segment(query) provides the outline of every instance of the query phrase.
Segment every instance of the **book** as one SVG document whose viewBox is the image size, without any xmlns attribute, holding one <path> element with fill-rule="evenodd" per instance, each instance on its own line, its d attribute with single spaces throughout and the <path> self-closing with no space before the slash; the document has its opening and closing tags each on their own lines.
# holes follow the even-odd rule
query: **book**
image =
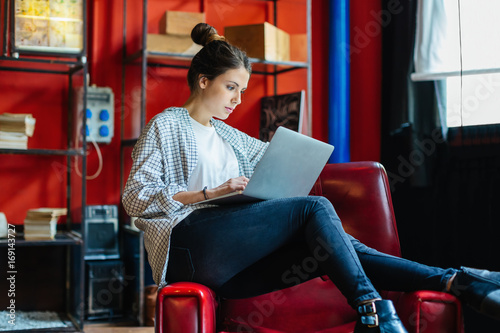
<svg viewBox="0 0 500 333">
<path fill-rule="evenodd" d="M 24 222 L 24 238 L 27 240 L 49 240 L 54 239 L 57 231 L 57 223 L 60 217 L 67 214 L 67 208 L 45 208 L 30 209 L 27 213 Z"/>
<path fill-rule="evenodd" d="M 21 149 L 27 149 L 28 147 L 28 136 L 24 134 L 21 133 L 9 132 L 0 131 L 0 148 Z"/>
<path fill-rule="evenodd" d="M 263 97 L 261 100 L 261 108 L 260 129 L 259 138 L 263 141 L 270 141 L 278 127 L 282 126 L 300 133 L 303 133 L 303 125 L 305 98 L 305 92 L 303 89 L 302 91 L 286 94 Z"/>
<path fill-rule="evenodd" d="M 45 220 L 41 219 L 24 219 L 24 238 L 27 240 L 50 240 L 54 239 L 57 231 L 57 224 L 58 218 L 50 218 Z"/>
<path fill-rule="evenodd" d="M 62 216 L 67 214 L 67 209 L 65 208 L 55 208 L 41 207 L 43 208 L 29 209 L 27 213 L 27 218 L 38 219 L 44 219 Z"/>
<path fill-rule="evenodd" d="M 36 121 L 31 114 L 20 114 L 4 113 L 0 115 L 0 148 L 19 149 L 28 149 L 28 137 L 33 136 Z"/>
<path fill-rule="evenodd" d="M 12 132 L 25 134 L 29 137 L 33 136 L 36 120 L 31 114 L 27 114 L 23 113 L 23 114 L 4 113 L 0 115 L 0 131 L 7 132 Z"/>
</svg>

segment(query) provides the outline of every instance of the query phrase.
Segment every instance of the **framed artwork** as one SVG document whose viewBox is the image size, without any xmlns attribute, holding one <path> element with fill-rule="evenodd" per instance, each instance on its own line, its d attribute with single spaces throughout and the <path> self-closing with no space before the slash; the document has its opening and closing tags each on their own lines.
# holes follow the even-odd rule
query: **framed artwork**
<svg viewBox="0 0 500 333">
<path fill-rule="evenodd" d="M 302 124 L 302 120 L 304 115 L 305 95 L 305 90 L 293 93 L 278 95 L 263 97 L 261 101 L 260 129 L 259 138 L 264 141 L 270 141 L 278 127 L 283 126 L 289 129 L 300 132 L 303 127 Z"/>
<path fill-rule="evenodd" d="M 77 56 L 84 54 L 85 48 L 85 40 L 86 0 L 10 0 L 10 7 L 11 18 L 10 23 L 11 38 L 10 42 L 12 52 L 28 54 L 43 54 Z"/>
</svg>

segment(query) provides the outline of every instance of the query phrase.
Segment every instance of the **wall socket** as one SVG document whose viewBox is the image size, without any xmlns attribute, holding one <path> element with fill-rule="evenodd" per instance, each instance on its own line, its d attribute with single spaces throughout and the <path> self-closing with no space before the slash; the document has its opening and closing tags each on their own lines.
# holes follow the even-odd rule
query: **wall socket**
<svg viewBox="0 0 500 333">
<path fill-rule="evenodd" d="M 95 141 L 101 143 L 110 143 L 114 135 L 114 95 L 112 89 L 108 87 L 101 87 L 91 86 L 87 88 L 87 107 L 85 111 L 87 120 L 86 123 L 85 130 L 87 142 Z"/>
</svg>

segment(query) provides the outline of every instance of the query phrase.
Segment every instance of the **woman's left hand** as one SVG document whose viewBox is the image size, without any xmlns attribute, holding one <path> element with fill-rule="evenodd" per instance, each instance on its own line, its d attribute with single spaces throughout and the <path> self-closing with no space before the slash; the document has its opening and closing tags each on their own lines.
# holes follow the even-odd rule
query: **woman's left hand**
<svg viewBox="0 0 500 333">
<path fill-rule="evenodd" d="M 207 197 L 210 199 L 214 198 L 230 193 L 237 191 L 243 191 L 248 183 L 249 179 L 244 176 L 239 176 L 241 177 L 232 178 L 215 188 L 206 190 Z M 205 196 L 203 191 L 182 191 L 184 192 L 179 192 L 174 195 L 173 199 L 186 205 L 195 203 L 200 202 L 205 200 Z"/>
<path fill-rule="evenodd" d="M 208 198 L 212 199 L 226 194 L 238 191 L 243 191 L 247 185 L 249 180 L 246 176 L 239 176 L 241 177 L 232 178 L 215 188 L 207 190 L 206 191 Z"/>
</svg>

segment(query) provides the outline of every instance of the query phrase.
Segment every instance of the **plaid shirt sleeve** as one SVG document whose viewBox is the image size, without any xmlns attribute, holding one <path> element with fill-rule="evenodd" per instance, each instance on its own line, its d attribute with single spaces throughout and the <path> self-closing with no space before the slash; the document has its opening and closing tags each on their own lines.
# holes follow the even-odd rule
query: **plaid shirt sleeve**
<svg viewBox="0 0 500 333">
<path fill-rule="evenodd" d="M 165 114 L 160 114 L 147 125 L 134 148 L 132 155 L 133 165 L 124 190 L 123 199 L 124 206 L 130 216 L 135 216 L 143 218 L 152 218 L 166 215 L 174 217 L 176 212 L 182 208 L 183 204 L 171 198 L 178 192 L 187 190 L 187 170 L 183 169 L 196 164 L 196 147 L 190 142 L 175 140 L 171 124 L 163 118 L 168 118 Z M 187 164 L 181 162 L 187 159 Z M 194 156 L 188 152 L 195 152 Z"/>
</svg>

